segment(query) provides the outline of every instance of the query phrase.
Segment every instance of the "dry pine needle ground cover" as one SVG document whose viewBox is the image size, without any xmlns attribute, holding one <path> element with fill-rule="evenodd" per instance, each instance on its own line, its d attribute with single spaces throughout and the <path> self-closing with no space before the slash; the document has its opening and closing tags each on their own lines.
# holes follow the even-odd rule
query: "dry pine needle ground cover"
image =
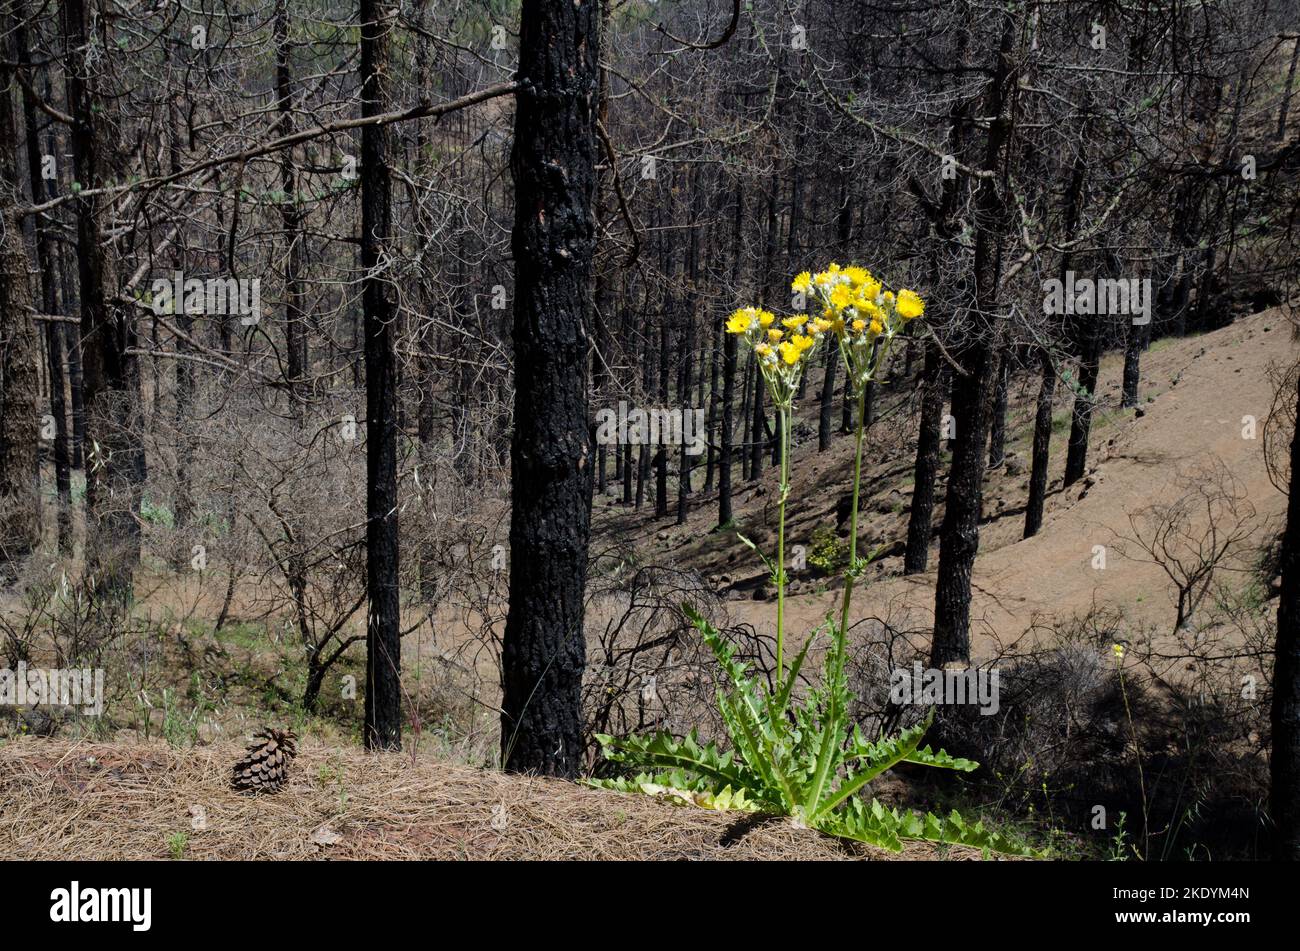
<svg viewBox="0 0 1300 951">
<path fill-rule="evenodd" d="M 116 745 L 24 738 L 0 748 L 0 858 L 109 860 L 182 858 L 191 859 L 606 859 L 979 859 L 973 850 L 912 845 L 900 856 L 797 829 L 784 820 L 762 820 L 590 789 L 559 780 L 523 777 L 404 755 L 375 757 L 361 751 L 304 744 L 281 794 L 247 797 L 228 788 L 230 768 L 243 750 L 233 742 L 179 750 L 163 744 Z"/>
</svg>

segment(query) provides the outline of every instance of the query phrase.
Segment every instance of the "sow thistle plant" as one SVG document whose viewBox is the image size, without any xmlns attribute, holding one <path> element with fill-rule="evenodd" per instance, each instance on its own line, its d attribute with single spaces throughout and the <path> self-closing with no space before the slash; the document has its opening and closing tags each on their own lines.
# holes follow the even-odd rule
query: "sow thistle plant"
<svg viewBox="0 0 1300 951">
<path fill-rule="evenodd" d="M 848 620 L 854 583 L 875 555 L 860 558 L 857 553 L 858 503 L 861 479 L 866 387 L 884 367 L 892 343 L 908 322 L 924 316 L 924 301 L 912 290 L 889 291 L 864 268 L 830 265 L 824 272 L 798 274 L 791 286 L 809 302 L 811 313 L 783 317 L 753 306 L 734 311 L 724 325 L 753 351 L 780 422 L 781 450 L 777 545 L 774 560 L 740 537 L 763 558 L 777 592 L 776 668 L 773 680 L 757 675 L 715 627 L 687 603 L 682 609 L 718 660 L 726 679 L 716 698 L 731 748 L 700 742 L 694 732 L 680 740 L 667 733 L 619 738 L 598 734 L 606 758 L 632 775 L 587 781 L 598 787 L 655 795 L 707 808 L 777 814 L 791 817 L 796 825 L 898 851 L 906 839 L 965 844 L 992 851 L 1026 853 L 1024 847 L 954 811 L 945 818 L 889 808 L 862 796 L 871 781 L 900 762 L 969 772 L 979 764 L 920 745 L 934 715 L 895 736 L 868 740 L 850 718 L 851 693 L 846 674 Z M 832 613 L 811 633 L 787 666 L 785 659 L 785 510 L 791 479 L 790 440 L 794 397 L 810 360 L 821 345 L 837 345 L 858 407 L 848 563 L 838 621 Z M 811 645 L 824 632 L 829 638 L 821 679 L 801 697 L 794 690 Z"/>
</svg>

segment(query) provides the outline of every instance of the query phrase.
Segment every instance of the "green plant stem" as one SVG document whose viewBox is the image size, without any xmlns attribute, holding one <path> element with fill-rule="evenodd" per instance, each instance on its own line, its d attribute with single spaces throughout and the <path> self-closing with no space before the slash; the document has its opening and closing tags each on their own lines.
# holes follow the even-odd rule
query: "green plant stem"
<svg viewBox="0 0 1300 951">
<path fill-rule="evenodd" d="M 1145 787 L 1145 780 L 1141 757 L 1141 749 L 1139 739 L 1129 703 L 1124 673 L 1122 656 L 1118 661 L 1118 676 L 1127 720 L 1133 740 L 1142 804 L 1144 828 L 1143 833 L 1143 859 L 1150 856 L 1149 837 L 1149 829 L 1150 821 L 1147 795 Z"/>
<path fill-rule="evenodd" d="M 786 504 L 790 485 L 790 413 L 788 407 L 779 406 L 777 410 L 781 434 L 781 468 L 778 507 L 778 540 L 776 569 L 777 595 L 777 622 L 776 645 L 777 664 L 776 685 L 779 690 L 785 675 L 784 654 L 784 606 L 786 578 L 784 552 Z"/>
<path fill-rule="evenodd" d="M 857 422 L 854 473 L 852 495 L 849 558 L 841 614 L 839 634 L 843 637 L 847 630 L 848 618 L 856 573 L 859 503 L 860 485 L 865 425 L 864 415 L 866 386 L 859 384 L 857 396 Z"/>
</svg>

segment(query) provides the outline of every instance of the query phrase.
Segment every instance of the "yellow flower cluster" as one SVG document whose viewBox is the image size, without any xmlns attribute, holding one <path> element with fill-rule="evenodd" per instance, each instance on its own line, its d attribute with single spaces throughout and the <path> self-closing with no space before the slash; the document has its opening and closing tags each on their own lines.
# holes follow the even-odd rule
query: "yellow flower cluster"
<svg viewBox="0 0 1300 951">
<path fill-rule="evenodd" d="M 803 369 L 816 346 L 831 329 L 831 322 L 821 317 L 810 319 L 803 314 L 779 319 L 772 312 L 747 306 L 732 313 L 725 325 L 726 332 L 738 335 L 751 346 L 773 399 L 778 406 L 789 407 L 799 383 Z"/>
<path fill-rule="evenodd" d="M 814 274 L 806 271 L 796 276 L 791 286 L 795 292 L 811 296 L 822 308 L 819 318 L 837 338 L 855 390 L 873 378 L 884 358 L 889 343 L 903 328 L 906 323 L 924 314 L 924 301 L 913 291 L 905 289 L 895 293 L 884 289 L 882 283 L 864 268 L 856 266 L 842 267 L 833 262 L 826 270 Z"/>
<path fill-rule="evenodd" d="M 725 331 L 739 336 L 752 348 L 776 405 L 789 408 L 803 371 L 816 347 L 828 335 L 837 340 L 856 392 L 871 379 L 884 359 L 888 344 L 906 323 L 924 313 L 924 301 L 912 290 L 889 291 L 862 266 L 843 267 L 833 263 L 823 272 L 798 274 L 791 285 L 794 291 L 808 296 L 820 309 L 816 316 L 796 315 L 781 319 L 769 311 L 751 306 L 735 310 L 726 321 Z"/>
</svg>

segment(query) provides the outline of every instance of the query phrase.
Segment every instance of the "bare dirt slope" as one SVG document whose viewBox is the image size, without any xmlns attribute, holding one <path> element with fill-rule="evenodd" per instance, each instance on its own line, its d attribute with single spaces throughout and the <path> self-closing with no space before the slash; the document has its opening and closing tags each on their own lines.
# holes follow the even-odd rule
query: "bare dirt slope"
<svg viewBox="0 0 1300 951">
<path fill-rule="evenodd" d="M 1286 498 L 1271 484 L 1265 467 L 1263 429 L 1275 396 L 1268 367 L 1297 359 L 1290 324 L 1277 309 L 1245 318 L 1214 334 L 1157 343 L 1143 358 L 1140 413 L 1118 409 L 1122 355 L 1112 355 L 1103 362 L 1100 387 L 1104 401 L 1094 421 L 1087 479 L 1061 491 L 1070 398 L 1068 387 L 1059 387 L 1048 506 L 1043 530 L 1034 539 L 1021 539 L 1036 380 L 1018 380 L 1014 387 L 1010 417 L 1010 465 L 988 475 L 980 553 L 974 569 L 973 634 L 975 652 L 1016 639 L 1042 618 L 1086 613 L 1096 603 L 1119 609 L 1135 624 L 1172 625 L 1171 586 L 1159 567 L 1121 554 L 1136 550 L 1119 539 L 1132 533 L 1129 515 L 1174 499 L 1187 490 L 1180 480 L 1220 460 L 1256 512 L 1256 542 L 1263 547 L 1279 528 Z M 765 630 L 774 624 L 760 563 L 728 532 L 715 531 L 716 495 L 699 498 L 685 527 L 663 521 L 635 524 L 611 504 L 604 517 L 639 535 L 642 547 L 667 549 L 671 557 L 700 568 L 731 602 L 732 617 Z M 889 545 L 904 540 L 911 495 L 915 417 L 899 403 L 871 431 L 864 488 L 864 543 Z M 851 437 L 839 436 L 828 453 L 816 453 L 813 387 L 809 387 L 796 457 L 787 544 L 810 543 L 814 528 L 836 525 L 836 504 L 851 485 Z M 875 567 L 871 584 L 855 597 L 855 618 L 886 617 L 919 631 L 932 623 L 937 535 L 927 573 L 903 578 L 900 557 L 886 557 Z M 743 483 L 735 499 L 737 528 L 766 548 L 773 547 L 775 474 L 769 467 L 760 483 Z M 795 631 L 817 624 L 838 598 L 838 582 L 795 572 L 789 609 Z M 1105 570 L 1093 568 L 1094 545 L 1107 546 Z M 1243 437 L 1244 417 L 1256 420 L 1255 439 Z M 942 484 L 934 528 L 942 518 Z"/>
</svg>

